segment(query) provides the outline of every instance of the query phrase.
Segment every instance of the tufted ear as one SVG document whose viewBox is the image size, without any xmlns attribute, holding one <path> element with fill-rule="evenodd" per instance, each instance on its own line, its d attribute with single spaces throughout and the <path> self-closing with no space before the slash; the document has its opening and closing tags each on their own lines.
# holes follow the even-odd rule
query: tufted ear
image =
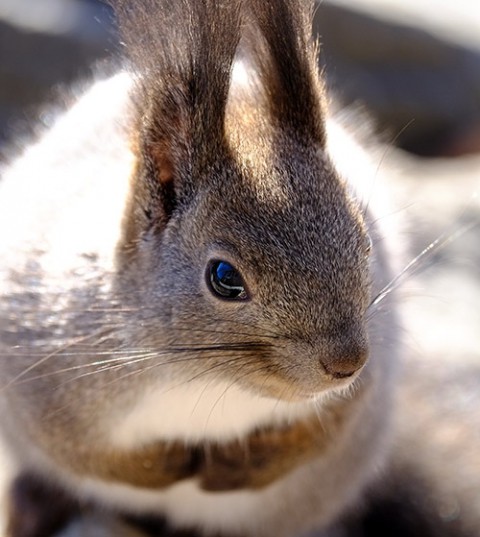
<svg viewBox="0 0 480 537">
<path fill-rule="evenodd" d="M 278 124 L 292 131 L 298 136 L 325 145 L 324 123 L 325 119 L 324 104 L 324 89 L 318 73 L 318 47 L 312 36 L 313 2 L 308 0 L 248 0 L 254 23 L 258 29 L 254 52 L 259 66 L 261 79 L 268 97 L 271 116 Z"/>
<path fill-rule="evenodd" d="M 189 198 L 197 190 L 200 176 L 205 176 L 204 172 L 226 153 L 225 114 L 230 84 L 232 65 L 240 37 L 241 2 L 223 0 L 110 0 L 114 8 L 136 78 L 136 108 L 139 136 L 136 145 L 141 160 L 139 174 L 147 184 L 150 195 L 155 201 L 154 211 L 162 210 L 167 218 L 176 205 Z"/>
</svg>

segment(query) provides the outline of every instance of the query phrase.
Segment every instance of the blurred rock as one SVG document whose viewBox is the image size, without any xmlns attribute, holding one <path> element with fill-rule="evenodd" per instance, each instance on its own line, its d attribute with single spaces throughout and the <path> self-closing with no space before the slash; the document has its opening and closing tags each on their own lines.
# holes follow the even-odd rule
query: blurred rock
<svg viewBox="0 0 480 537">
<path fill-rule="evenodd" d="M 402 148 L 423 155 L 454 155 L 480 151 L 480 49 L 468 48 L 440 38 L 429 31 L 407 23 L 404 19 L 394 22 L 348 7 L 321 2 L 316 12 L 315 30 L 321 36 L 322 50 L 322 62 L 326 70 L 327 78 L 334 95 L 344 105 L 363 105 L 372 115 L 380 131 Z"/>
<path fill-rule="evenodd" d="M 373 2 L 370 12 L 356 9 L 366 3 L 343 0 L 318 1 L 319 6 L 316 13 L 315 27 L 322 40 L 322 62 L 326 69 L 329 84 L 341 104 L 363 106 L 372 116 L 380 132 L 402 148 L 423 155 L 456 155 L 480 151 L 480 38 L 478 48 L 453 43 L 450 34 L 444 39 L 430 29 L 423 18 L 421 24 L 401 16 L 401 9 L 388 11 Z M 19 122 L 31 122 L 31 110 L 37 105 L 54 99 L 51 88 L 59 83 L 66 84 L 89 75 L 92 63 L 107 56 L 117 48 L 110 10 L 97 0 L 0 0 L 0 144 L 13 134 Z"/>
<path fill-rule="evenodd" d="M 116 46 L 110 30 L 110 16 L 106 6 L 89 1 L 69 0 L 58 1 L 16 0 L 0 0 L 0 145 L 19 130 L 24 130 L 22 123 L 34 123 L 36 106 L 55 100 L 54 87 L 59 84 L 66 85 L 74 81 L 91 76 L 92 64 L 110 55 L 109 51 Z M 34 18 L 29 9 L 41 4 L 42 18 Z"/>
</svg>

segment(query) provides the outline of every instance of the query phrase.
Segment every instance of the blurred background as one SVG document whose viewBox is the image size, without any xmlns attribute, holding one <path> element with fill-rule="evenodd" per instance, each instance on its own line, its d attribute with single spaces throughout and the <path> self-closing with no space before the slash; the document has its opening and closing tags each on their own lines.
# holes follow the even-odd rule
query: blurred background
<svg viewBox="0 0 480 537">
<path fill-rule="evenodd" d="M 476 0 L 320 0 L 317 7 L 314 27 L 322 42 L 321 61 L 332 93 L 340 106 L 366 112 L 377 134 L 387 147 L 377 165 L 380 171 L 389 170 L 386 180 L 403 221 L 409 260 L 439 236 L 451 235 L 469 226 L 473 226 L 433 254 L 424 265 L 427 269 L 408 280 L 404 286 L 406 321 L 412 347 L 423 355 L 480 363 L 480 207 L 477 195 L 480 187 L 480 10 Z M 119 47 L 110 8 L 96 0 L 0 0 L 0 163 L 5 160 L 5 148 L 15 144 L 37 124 L 47 126 L 54 120 L 49 104 L 56 101 L 62 90 L 73 82 L 88 79 L 95 71 L 109 69 L 112 55 L 118 55 Z"/>
<path fill-rule="evenodd" d="M 395 144 L 413 153 L 426 156 L 453 156 L 480 151 L 480 10 L 475 0 L 326 0 L 317 3 L 316 28 L 323 45 L 322 59 L 331 86 L 343 105 L 353 104 L 363 105 L 374 118 L 379 130 L 395 139 Z M 88 76 L 92 66 L 116 52 L 118 48 L 111 10 L 98 0 L 0 0 L 0 143 L 11 136 L 12 128 L 18 128 L 20 122 L 31 119 L 30 115 L 39 103 L 47 102 L 53 98 L 52 88 Z"/>
</svg>

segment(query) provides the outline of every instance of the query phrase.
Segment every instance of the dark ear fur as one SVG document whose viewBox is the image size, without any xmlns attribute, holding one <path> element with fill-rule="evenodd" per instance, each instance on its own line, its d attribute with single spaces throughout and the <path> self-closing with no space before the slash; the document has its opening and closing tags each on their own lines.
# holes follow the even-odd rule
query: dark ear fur
<svg viewBox="0 0 480 537">
<path fill-rule="evenodd" d="M 269 107 L 273 120 L 295 132 L 297 136 L 323 144 L 325 140 L 324 127 L 323 97 L 324 91 L 318 73 L 318 48 L 312 36 L 313 2 L 308 0 L 248 0 L 253 20 L 264 40 L 257 39 L 254 45 L 254 51 L 260 70 L 261 79 L 269 98 Z"/>
<path fill-rule="evenodd" d="M 225 128 L 225 112 L 229 90 L 232 65 L 240 37 L 240 3 L 227 0 L 111 0 L 137 79 L 137 112 L 140 136 L 136 143 L 143 162 L 142 171 L 155 177 L 145 178 L 152 183 L 150 187 L 163 202 L 167 214 L 181 198 L 188 197 L 196 188 L 199 175 L 226 151 Z"/>
</svg>

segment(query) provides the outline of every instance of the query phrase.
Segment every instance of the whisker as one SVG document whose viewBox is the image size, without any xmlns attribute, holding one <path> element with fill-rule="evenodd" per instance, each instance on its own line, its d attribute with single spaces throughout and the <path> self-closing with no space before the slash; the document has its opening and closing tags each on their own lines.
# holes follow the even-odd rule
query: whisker
<svg viewBox="0 0 480 537">
<path fill-rule="evenodd" d="M 245 364 L 241 362 L 240 366 L 235 369 L 234 380 L 229 384 L 228 384 L 212 406 L 207 417 L 205 425 L 204 433 L 206 433 L 207 428 L 213 413 L 215 409 L 221 400 L 225 400 L 226 395 L 231 388 L 237 384 L 238 380 L 235 375 L 244 368 Z"/>
<path fill-rule="evenodd" d="M 83 356 L 87 355 L 96 357 L 116 355 L 119 356 L 127 354 L 144 354 L 145 350 L 140 349 L 124 350 L 113 350 L 111 351 L 107 350 L 101 351 L 91 350 L 91 348 L 86 348 L 86 349 L 73 352 L 63 352 L 60 350 L 57 352 L 58 356 L 63 358 Z M 18 358 L 22 357 L 24 358 L 33 357 L 37 355 L 45 356 L 45 352 L 40 350 L 22 353 L 15 352 L 10 355 L 13 357 Z M 112 360 L 121 360 L 120 356 L 115 358 L 112 358 Z"/>
<path fill-rule="evenodd" d="M 264 336 L 269 336 L 273 338 L 282 338 L 285 336 L 279 332 L 275 332 L 270 329 L 266 329 L 265 327 L 256 326 L 249 323 L 243 322 L 237 319 L 233 320 L 226 319 L 222 319 L 222 324 L 231 324 L 236 327 L 240 325 L 240 326 L 244 326 L 250 328 L 255 328 L 253 335 L 257 336 L 259 331 Z"/>
<path fill-rule="evenodd" d="M 377 180 L 380 169 L 383 164 L 389 153 L 395 149 L 395 144 L 401 135 L 416 121 L 412 118 L 399 130 L 389 143 L 386 143 L 384 150 L 380 158 L 375 171 L 372 183 L 370 189 L 366 205 L 363 209 L 363 214 L 364 216 L 368 213 L 370 205 L 371 200 L 373 196 L 373 192 L 375 189 L 375 184 Z"/>
<path fill-rule="evenodd" d="M 214 329 L 194 328 L 188 327 L 182 328 L 176 327 L 172 330 L 181 332 L 183 331 L 191 333 L 202 333 L 223 335 L 227 335 L 231 336 L 232 334 L 230 331 Z M 255 337 L 259 337 L 258 331 L 246 332 L 235 330 L 235 336 Z M 273 332 L 269 334 L 267 330 L 261 329 L 261 337 L 264 338 L 278 339 L 282 337 L 282 336 Z M 246 323 L 243 323 L 232 321 L 232 324 L 237 325 L 251 326 Z M 229 321 L 222 320 L 222 323 Z"/>
<path fill-rule="evenodd" d="M 188 353 L 189 357 L 178 360 L 170 360 L 164 363 L 177 363 L 181 361 L 188 361 L 199 357 L 190 355 L 201 353 L 227 353 L 241 351 L 261 350 L 267 345 L 257 342 L 205 344 L 191 344 L 187 346 L 172 346 L 162 349 L 123 349 L 115 351 L 93 351 L 88 346 L 84 351 L 70 352 L 64 352 L 64 349 L 77 344 L 76 340 L 44 356 L 34 364 L 24 370 L 9 382 L 7 386 L 28 382 L 71 371 L 111 364 L 122 366 L 132 365 L 140 362 L 157 358 L 163 355 L 180 354 Z M 107 356 L 114 355 L 110 360 L 99 360 L 66 368 L 57 369 L 49 373 L 21 380 L 27 374 L 47 360 L 54 358 L 65 358 L 86 355 L 97 356 Z M 31 356 L 32 354 L 15 354 L 15 356 Z M 76 377 L 65 382 L 71 382 L 82 377 Z M 99 368 L 94 372 L 101 372 Z M 206 359 L 202 355 L 200 358 Z"/>
<path fill-rule="evenodd" d="M 56 356 L 61 354 L 63 350 L 73 347 L 76 343 L 85 341 L 97 335 L 98 334 L 90 334 L 92 335 L 83 336 L 72 341 L 60 348 L 55 350 L 44 356 L 26 368 L 12 379 L 10 379 L 6 385 L 1 388 L 3 389 L 7 389 L 18 382 L 22 378 L 31 371 L 39 367 L 46 362 Z"/>
<path fill-rule="evenodd" d="M 192 349 L 187 348 L 175 350 L 190 354 L 186 357 L 172 360 L 166 360 L 162 362 L 157 362 L 139 370 L 129 371 L 125 374 L 117 377 L 104 384 L 107 386 L 119 382 L 130 376 L 137 374 L 142 374 L 155 368 L 168 365 L 173 365 L 186 362 L 199 361 L 205 361 L 213 358 L 212 354 L 203 355 L 205 351 L 219 350 L 231 352 L 244 351 L 242 348 L 225 348 L 225 344 L 223 348 L 207 347 L 200 349 L 194 349 L 195 355 L 191 355 Z M 171 353 L 171 349 L 168 349 L 160 351 L 152 352 L 151 356 L 144 358 L 136 358 L 127 364 L 123 363 L 113 367 L 118 369 L 137 364 L 143 361 L 151 360 L 161 355 L 167 355 Z M 86 373 L 83 375 L 67 380 L 64 384 L 76 381 L 85 376 L 102 372 L 97 370 Z M 220 362 L 212 367 L 212 371 L 215 367 L 227 365 L 228 362 Z M 206 374 L 209 370 L 203 370 L 198 376 Z M 237 359 L 245 359 L 244 355 L 240 354 Z M 198 355 L 200 350 L 202 354 Z M 192 380 L 196 378 L 192 376 Z"/>
<path fill-rule="evenodd" d="M 372 301 L 368 307 L 377 306 L 387 296 L 396 289 L 408 278 L 427 267 L 423 264 L 419 263 L 428 259 L 467 232 L 479 225 L 476 221 L 468 223 L 452 233 L 445 233 L 441 235 L 427 246 L 404 267 L 376 296 Z"/>
<path fill-rule="evenodd" d="M 89 371 L 83 374 L 67 380 L 57 386 L 62 386 L 68 383 L 74 382 L 86 376 L 90 376 L 92 374 L 98 374 L 105 371 L 123 368 L 129 365 L 134 365 L 143 361 L 150 360 L 158 355 L 154 353 L 138 356 L 133 359 L 123 358 L 113 358 L 110 360 L 101 360 L 59 369 L 40 375 L 19 380 L 15 382 L 15 385 L 19 385 L 75 371 L 82 370 L 89 368 L 95 368 L 94 371 Z"/>
</svg>

